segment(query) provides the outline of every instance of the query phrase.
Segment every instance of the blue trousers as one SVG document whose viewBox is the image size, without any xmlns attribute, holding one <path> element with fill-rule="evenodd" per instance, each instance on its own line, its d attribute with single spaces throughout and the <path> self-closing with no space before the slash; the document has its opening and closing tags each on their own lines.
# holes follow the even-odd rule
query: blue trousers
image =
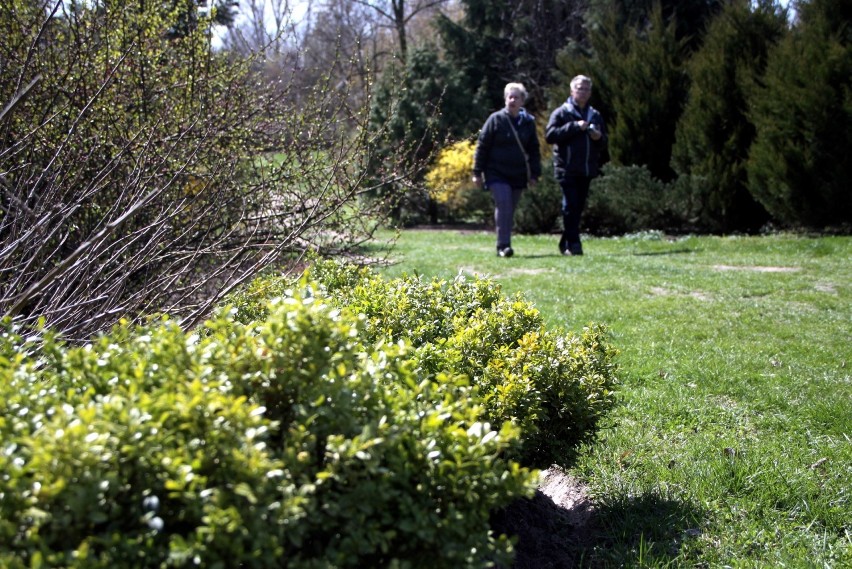
<svg viewBox="0 0 852 569">
<path fill-rule="evenodd" d="M 573 253 L 582 253 L 582 248 L 579 229 L 581 216 L 586 204 L 591 178 L 584 176 L 567 176 L 560 181 L 563 196 L 562 208 L 563 218 L 563 232 L 560 242 L 560 250 L 569 250 Z"/>
<path fill-rule="evenodd" d="M 511 246 L 511 236 L 513 225 L 514 213 L 522 194 L 522 189 L 513 189 L 509 184 L 502 182 L 493 182 L 488 184 L 495 206 L 495 222 L 497 238 L 497 249 L 500 249 Z"/>
</svg>

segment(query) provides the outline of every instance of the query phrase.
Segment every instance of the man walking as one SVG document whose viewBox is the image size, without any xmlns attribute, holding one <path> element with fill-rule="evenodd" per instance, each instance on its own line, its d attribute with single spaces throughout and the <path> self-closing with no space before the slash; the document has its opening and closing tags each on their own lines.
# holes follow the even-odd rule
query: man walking
<svg viewBox="0 0 852 569">
<path fill-rule="evenodd" d="M 592 79 L 579 74 L 570 81 L 571 93 L 567 101 L 551 113 L 546 129 L 545 140 L 553 146 L 554 171 L 563 193 L 563 232 L 559 244 L 559 250 L 564 255 L 583 255 L 579 230 L 580 220 L 588 195 L 591 180 L 599 173 L 599 156 L 606 146 L 607 138 L 604 122 L 601 114 L 588 104 L 592 91 Z"/>
</svg>

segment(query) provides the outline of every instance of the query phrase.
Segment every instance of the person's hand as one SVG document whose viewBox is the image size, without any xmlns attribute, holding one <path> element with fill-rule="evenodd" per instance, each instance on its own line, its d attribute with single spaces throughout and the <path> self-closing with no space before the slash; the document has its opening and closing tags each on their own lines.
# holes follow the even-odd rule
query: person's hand
<svg viewBox="0 0 852 569">
<path fill-rule="evenodd" d="M 483 184 L 483 180 L 481 176 L 479 175 L 474 174 L 472 178 L 473 183 L 474 183 L 477 187 L 482 188 Z"/>
<path fill-rule="evenodd" d="M 602 134 L 598 127 L 593 124 L 589 122 L 586 122 L 586 131 L 589 135 L 592 140 L 595 141 L 600 140 Z"/>
</svg>

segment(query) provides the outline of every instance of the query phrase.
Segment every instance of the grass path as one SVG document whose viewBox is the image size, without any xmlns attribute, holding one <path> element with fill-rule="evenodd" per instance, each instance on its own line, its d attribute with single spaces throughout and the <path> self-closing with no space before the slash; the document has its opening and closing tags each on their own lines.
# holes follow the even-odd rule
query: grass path
<svg viewBox="0 0 852 569">
<path fill-rule="evenodd" d="M 688 237 L 671 241 L 653 233 L 610 239 L 587 239 L 583 258 L 560 257 L 555 236 L 515 236 L 514 258 L 496 258 L 492 234 L 482 232 L 404 230 L 392 256 L 398 262 L 382 271 L 389 277 L 406 272 L 449 279 L 459 274 L 488 277 L 500 283 L 507 295 L 519 291 L 540 310 L 549 326 L 578 330 L 591 320 L 609 325 L 613 343 L 621 350 L 622 404 L 605 425 L 597 444 L 587 449 L 571 474 L 587 482 L 596 504 L 597 539 L 584 556 L 592 566 L 805 567 L 852 567 L 852 238 L 779 235 L 756 237 Z"/>
</svg>

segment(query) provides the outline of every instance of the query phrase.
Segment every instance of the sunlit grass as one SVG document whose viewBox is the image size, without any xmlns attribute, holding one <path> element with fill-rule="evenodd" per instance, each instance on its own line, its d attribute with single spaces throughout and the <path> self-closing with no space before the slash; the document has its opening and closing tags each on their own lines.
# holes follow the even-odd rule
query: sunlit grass
<svg viewBox="0 0 852 569">
<path fill-rule="evenodd" d="M 515 257 L 506 260 L 495 255 L 493 233 L 481 232 L 404 230 L 394 255 L 397 263 L 383 270 L 390 277 L 406 272 L 449 279 L 458 274 L 486 276 L 500 283 L 506 293 L 522 292 L 542 313 L 549 325 L 577 331 L 590 321 L 607 323 L 620 354 L 622 384 L 621 405 L 608 421 L 597 443 L 585 451 L 572 473 L 589 484 L 598 508 L 595 544 L 583 556 L 592 564 L 610 566 L 852 567 L 852 372 L 852 238 L 779 235 L 756 237 L 689 237 L 673 239 L 654 233 L 585 241 L 585 257 L 560 257 L 555 236 L 514 236 Z"/>
</svg>

